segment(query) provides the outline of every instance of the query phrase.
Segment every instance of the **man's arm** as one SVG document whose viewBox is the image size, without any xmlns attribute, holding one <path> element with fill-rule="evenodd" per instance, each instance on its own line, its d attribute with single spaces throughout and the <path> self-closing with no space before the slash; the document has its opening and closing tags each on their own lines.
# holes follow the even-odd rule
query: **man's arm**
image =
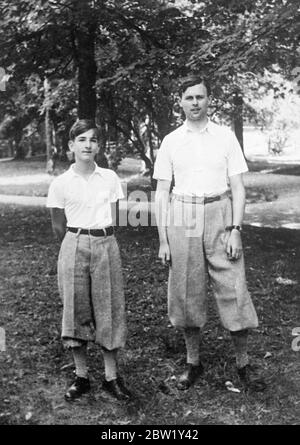
<svg viewBox="0 0 300 445">
<path fill-rule="evenodd" d="M 241 226 L 243 221 L 245 206 L 245 189 L 242 174 L 237 174 L 229 177 L 232 195 L 232 201 L 233 215 L 232 224 Z M 227 253 L 230 259 L 238 259 L 241 255 L 242 249 L 241 234 L 237 229 L 233 229 L 230 234 L 227 245 Z"/>
<path fill-rule="evenodd" d="M 54 233 L 59 240 L 60 241 L 62 241 L 65 235 L 66 231 L 66 219 L 64 209 L 58 208 L 50 208 L 50 212 L 52 224 L 52 228 Z"/>
<path fill-rule="evenodd" d="M 167 220 L 169 200 L 169 196 L 171 181 L 165 180 L 158 180 L 156 192 L 155 197 L 155 210 L 156 220 L 159 236 L 160 245 L 158 257 L 160 258 L 163 264 L 170 261 L 170 250 L 167 235 Z"/>
</svg>

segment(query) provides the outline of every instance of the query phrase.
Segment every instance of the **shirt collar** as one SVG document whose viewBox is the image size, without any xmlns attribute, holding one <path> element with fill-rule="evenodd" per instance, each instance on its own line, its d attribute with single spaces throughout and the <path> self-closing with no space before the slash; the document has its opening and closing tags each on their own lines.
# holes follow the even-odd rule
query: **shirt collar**
<svg viewBox="0 0 300 445">
<path fill-rule="evenodd" d="M 74 167 L 75 164 L 74 163 L 69 167 L 68 171 L 70 175 L 74 177 L 79 176 L 80 178 L 80 175 L 79 174 L 75 172 Z M 91 176 L 95 175 L 96 174 L 100 174 L 101 177 L 102 173 L 102 168 L 97 165 L 98 164 L 94 163 L 95 167 L 95 169 Z"/>
<path fill-rule="evenodd" d="M 214 133 L 215 125 L 209 118 L 208 121 L 205 127 L 200 131 L 196 131 L 190 128 L 189 129 L 188 122 L 186 121 L 183 123 L 183 127 L 186 132 L 196 133 L 201 134 L 207 132 L 212 134 Z"/>
</svg>

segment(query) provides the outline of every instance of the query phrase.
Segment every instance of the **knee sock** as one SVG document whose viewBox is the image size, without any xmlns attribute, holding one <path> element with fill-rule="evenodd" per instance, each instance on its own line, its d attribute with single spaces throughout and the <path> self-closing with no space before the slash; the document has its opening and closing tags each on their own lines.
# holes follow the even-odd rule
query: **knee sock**
<svg viewBox="0 0 300 445">
<path fill-rule="evenodd" d="M 184 330 L 184 337 L 186 346 L 187 354 L 187 362 L 188 364 L 197 365 L 199 364 L 200 340 L 200 328 L 187 328 L 185 329 Z"/>
<path fill-rule="evenodd" d="M 80 377 L 86 378 L 88 377 L 87 358 L 87 345 L 83 345 L 79 347 L 75 347 L 72 349 L 73 357 L 75 363 L 76 371 L 75 371 L 77 376 Z"/>
<path fill-rule="evenodd" d="M 105 371 L 105 378 L 108 382 L 117 378 L 117 351 L 116 349 L 111 351 L 108 350 L 103 348 L 102 351 L 104 361 Z"/>
<path fill-rule="evenodd" d="M 238 368 L 242 368 L 248 364 L 249 360 L 247 350 L 248 331 L 245 329 L 246 330 L 242 330 L 233 332 L 231 330 L 231 335 L 235 350 L 236 360 L 236 364 Z"/>
</svg>

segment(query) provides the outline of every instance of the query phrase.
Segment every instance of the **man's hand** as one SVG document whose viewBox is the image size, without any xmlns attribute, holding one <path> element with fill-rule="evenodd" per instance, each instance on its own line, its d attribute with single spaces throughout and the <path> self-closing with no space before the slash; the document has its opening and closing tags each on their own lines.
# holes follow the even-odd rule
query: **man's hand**
<svg viewBox="0 0 300 445">
<path fill-rule="evenodd" d="M 230 260 L 234 261 L 240 258 L 242 253 L 242 246 L 241 235 L 240 233 L 237 229 L 233 229 L 230 234 L 230 235 L 228 239 L 226 251 L 229 259 Z"/>
<path fill-rule="evenodd" d="M 165 243 L 161 243 L 160 246 L 158 255 L 159 259 L 161 259 L 163 265 L 164 265 L 167 263 L 165 262 L 170 263 L 171 258 L 170 254 L 170 250 L 169 245 L 166 241 Z"/>
</svg>

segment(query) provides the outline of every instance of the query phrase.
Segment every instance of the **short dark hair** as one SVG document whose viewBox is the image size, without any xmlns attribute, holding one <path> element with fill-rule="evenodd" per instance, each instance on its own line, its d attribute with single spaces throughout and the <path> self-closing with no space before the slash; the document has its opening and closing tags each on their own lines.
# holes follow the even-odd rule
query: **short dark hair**
<svg viewBox="0 0 300 445">
<path fill-rule="evenodd" d="M 182 79 L 181 79 L 180 83 L 179 90 L 180 95 L 182 95 L 188 88 L 203 83 L 206 88 L 208 97 L 209 96 L 211 95 L 211 88 L 210 84 L 208 80 L 205 76 L 201 75 L 190 75 L 186 77 Z"/>
<path fill-rule="evenodd" d="M 72 126 L 70 129 L 69 134 L 69 139 L 73 141 L 74 141 L 77 136 L 89 130 L 94 129 L 96 132 L 97 139 L 99 140 L 100 136 L 100 130 L 98 126 L 96 125 L 95 120 L 91 119 L 78 119 Z"/>
</svg>

